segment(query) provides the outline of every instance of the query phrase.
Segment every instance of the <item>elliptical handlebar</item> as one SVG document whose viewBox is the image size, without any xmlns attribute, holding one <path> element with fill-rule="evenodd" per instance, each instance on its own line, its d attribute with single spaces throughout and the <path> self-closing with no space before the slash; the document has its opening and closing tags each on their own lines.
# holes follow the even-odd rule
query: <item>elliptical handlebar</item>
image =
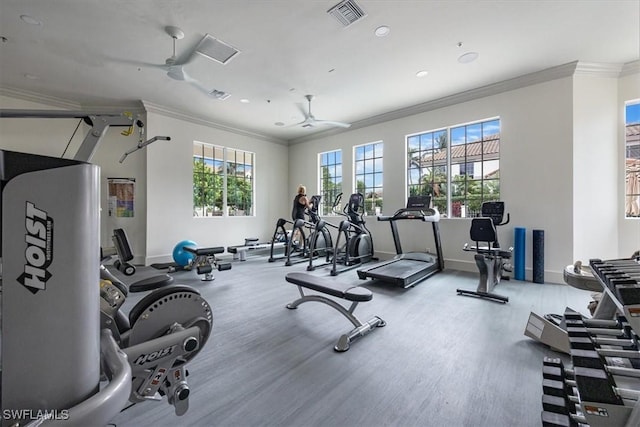
<svg viewBox="0 0 640 427">
<path fill-rule="evenodd" d="M 506 213 L 506 221 L 504 221 L 505 209 L 505 205 L 503 201 L 488 201 L 482 203 L 481 210 L 481 216 L 491 218 L 495 227 L 500 226 L 508 224 L 510 220 L 510 216 L 509 213 Z"/>
<path fill-rule="evenodd" d="M 502 222 L 498 224 L 494 224 L 497 226 L 500 226 L 508 224 L 510 221 L 510 215 L 508 212 L 506 215 L 506 221 Z"/>
</svg>

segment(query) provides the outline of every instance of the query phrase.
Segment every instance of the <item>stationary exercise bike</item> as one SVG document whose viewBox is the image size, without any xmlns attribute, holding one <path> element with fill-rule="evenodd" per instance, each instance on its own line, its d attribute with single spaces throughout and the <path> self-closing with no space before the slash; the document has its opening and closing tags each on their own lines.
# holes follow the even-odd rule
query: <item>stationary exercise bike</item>
<svg viewBox="0 0 640 427">
<path fill-rule="evenodd" d="M 343 207 L 343 214 L 347 218 L 340 222 L 338 228 L 338 235 L 336 239 L 333 251 L 333 259 L 331 273 L 332 276 L 336 276 L 341 272 L 351 269 L 359 265 L 370 261 L 374 255 L 373 241 L 364 219 L 364 196 L 360 193 L 355 193 L 350 196 L 348 203 Z M 343 268 L 338 268 L 338 264 L 342 264 Z"/>
<path fill-rule="evenodd" d="M 186 363 L 196 356 L 208 340 L 212 329 L 212 311 L 209 305 L 194 288 L 181 285 L 166 286 L 150 293 L 137 303 L 126 317 L 121 309 L 128 292 L 127 287 L 105 269 L 101 269 L 100 294 L 100 318 L 101 328 L 110 330 L 117 344 L 126 355 L 131 370 L 132 384 L 129 401 L 136 404 L 147 400 L 160 400 L 166 395 L 169 404 L 174 405 L 176 415 L 183 415 L 187 410 L 190 391 L 187 381 Z"/>
<path fill-rule="evenodd" d="M 483 202 L 481 209 L 481 217 L 473 218 L 470 230 L 470 238 L 475 242 L 475 246 L 464 245 L 463 250 L 476 252 L 474 257 L 480 274 L 479 283 L 476 291 L 457 289 L 459 295 L 475 296 L 503 303 L 508 302 L 508 297 L 493 293 L 493 288 L 499 284 L 501 280 L 508 280 L 509 276 L 504 272 L 511 272 L 511 266 L 509 262 L 512 255 L 513 248 L 504 251 L 499 245 L 496 227 L 505 225 L 510 221 L 509 213 L 506 214 L 506 219 L 503 223 L 505 207 L 502 201 Z"/>
</svg>

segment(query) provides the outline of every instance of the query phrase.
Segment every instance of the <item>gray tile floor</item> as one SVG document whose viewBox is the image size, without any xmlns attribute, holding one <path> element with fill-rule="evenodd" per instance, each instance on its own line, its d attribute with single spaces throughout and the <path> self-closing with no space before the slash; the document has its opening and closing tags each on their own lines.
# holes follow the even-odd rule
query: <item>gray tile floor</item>
<svg viewBox="0 0 640 427">
<path fill-rule="evenodd" d="M 567 305 L 586 314 L 590 294 L 565 285 L 504 281 L 496 290 L 510 298 L 508 305 L 457 295 L 456 288 L 476 289 L 478 275 L 453 271 L 442 272 L 409 289 L 394 288 L 377 282 L 359 280 L 354 269 L 333 279 L 324 268 L 312 273 L 325 279 L 356 283 L 368 287 L 374 294 L 373 300 L 359 305 L 354 313 L 364 321 L 377 314 L 388 324 L 359 340 L 345 353 L 334 353 L 333 346 L 340 335 L 350 330 L 352 325 L 336 311 L 324 304 L 308 303 L 289 311 L 284 306 L 299 296 L 297 288 L 283 279 L 288 272 L 305 270 L 305 263 L 290 267 L 267 262 L 265 257 L 250 257 L 244 262 L 235 262 L 229 271 L 216 272 L 214 282 L 204 282 L 193 272 L 174 272 L 176 282 L 196 287 L 213 307 L 214 329 L 206 346 L 188 366 L 191 391 L 189 412 L 178 418 L 166 402 L 147 402 L 128 408 L 112 422 L 118 426 L 346 426 L 354 427 L 397 426 L 540 426 L 542 361 L 544 355 L 563 356 L 522 335 L 531 310 L 540 313 L 562 313 Z M 133 293 L 124 307 L 129 310 L 142 295 Z M 135 278 L 158 272 L 144 267 Z"/>
</svg>

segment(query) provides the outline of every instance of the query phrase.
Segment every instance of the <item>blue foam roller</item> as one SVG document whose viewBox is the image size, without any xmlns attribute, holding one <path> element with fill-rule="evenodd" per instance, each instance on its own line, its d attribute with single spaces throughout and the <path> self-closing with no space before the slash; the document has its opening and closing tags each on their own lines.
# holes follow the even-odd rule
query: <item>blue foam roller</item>
<svg viewBox="0 0 640 427">
<path fill-rule="evenodd" d="M 533 259 L 533 263 L 532 267 L 533 271 L 533 283 L 544 283 L 544 230 L 532 230 Z"/>
<path fill-rule="evenodd" d="M 514 248 L 514 278 L 517 280 L 525 280 L 526 243 L 526 228 L 522 227 L 515 227 Z"/>
</svg>

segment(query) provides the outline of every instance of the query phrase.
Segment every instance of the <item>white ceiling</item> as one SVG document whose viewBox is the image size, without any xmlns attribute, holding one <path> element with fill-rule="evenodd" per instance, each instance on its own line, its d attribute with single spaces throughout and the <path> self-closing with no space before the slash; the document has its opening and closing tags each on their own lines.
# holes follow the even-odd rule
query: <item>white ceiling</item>
<svg viewBox="0 0 640 427">
<path fill-rule="evenodd" d="M 614 64 L 628 63 L 640 59 L 640 0 L 468 0 L 356 0 L 368 16 L 345 28 L 326 12 L 339 0 L 136 0 L 0 0 L 0 36 L 7 39 L 0 43 L 0 87 L 32 92 L 91 106 L 128 105 L 142 99 L 151 105 L 277 140 L 291 141 L 328 128 L 322 127 L 307 129 L 293 125 L 305 119 L 300 109 L 306 109 L 305 93 L 317 95 L 311 107 L 315 118 L 353 123 L 356 128 L 359 121 L 497 82 L 575 61 Z M 179 26 L 186 36 L 177 42 L 177 54 L 191 50 L 207 32 L 241 51 L 226 66 L 199 56 L 184 69 L 205 86 L 232 94 L 221 102 L 185 82 L 171 79 L 162 69 L 139 64 L 162 64 L 172 53 L 172 39 L 164 32 L 167 25 Z M 480 55 L 473 63 L 458 63 L 457 57 L 472 50 Z M 385 37 L 375 37 L 374 30 L 384 24 L 392 31 Z M 24 23 L 20 15 L 27 15 L 41 22 L 36 25 Z M 428 70 L 427 77 L 415 77 L 419 70 Z"/>
</svg>

